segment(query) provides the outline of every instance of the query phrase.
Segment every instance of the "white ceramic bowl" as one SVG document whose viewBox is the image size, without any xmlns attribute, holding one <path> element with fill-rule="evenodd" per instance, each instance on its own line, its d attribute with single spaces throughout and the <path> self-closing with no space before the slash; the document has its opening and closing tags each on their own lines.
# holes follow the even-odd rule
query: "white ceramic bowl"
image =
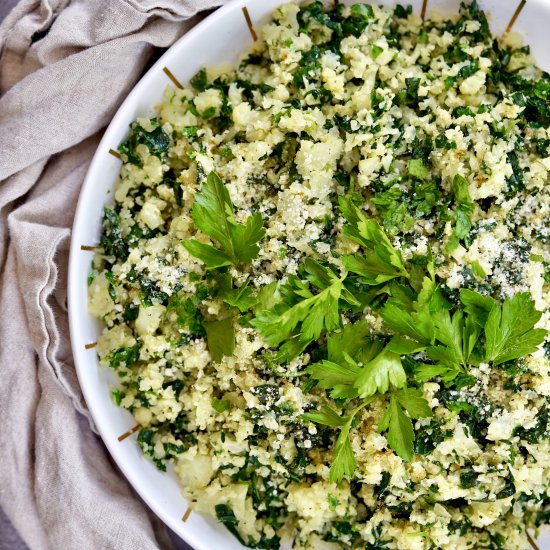
<svg viewBox="0 0 550 550">
<path fill-rule="evenodd" d="M 121 106 L 105 133 L 91 164 L 82 188 L 74 222 L 70 255 L 68 299 L 72 347 L 79 380 L 87 404 L 105 444 L 121 470 L 143 499 L 170 528 L 197 550 L 207 550 L 218 547 L 228 550 L 243 548 L 233 536 L 213 519 L 192 513 L 185 523 L 181 520 L 188 507 L 173 472 L 161 473 L 140 451 L 135 435 L 119 442 L 117 438 L 136 424 L 129 412 L 115 406 L 109 392 L 117 378 L 109 370 L 99 369 L 96 352 L 84 346 L 97 340 L 101 325 L 87 312 L 87 278 L 93 253 L 81 250 L 81 245 L 94 245 L 99 241 L 103 206 L 110 201 L 110 194 L 120 169 L 120 161 L 109 153 L 110 148 L 115 149 L 127 134 L 129 125 L 136 117 L 153 115 L 153 104 L 161 100 L 165 88 L 170 82 L 162 68 L 167 67 L 183 85 L 202 67 L 234 62 L 252 41 L 241 8 L 246 6 L 257 29 L 266 21 L 274 8 L 285 0 L 234 0 L 215 12 L 195 27 L 169 49 L 139 82 Z M 513 27 L 523 34 L 540 66 L 550 71 L 550 40 L 547 33 L 550 23 L 550 0 L 528 0 Z M 478 0 L 481 8 L 489 12 L 492 32 L 499 35 L 505 30 L 521 0 Z M 428 0 L 427 13 L 433 8 L 443 12 L 457 11 L 459 0 Z M 421 11 L 422 0 L 401 0 L 401 4 L 412 4 L 416 13 Z M 550 537 L 544 537 L 541 548 L 550 549 Z M 386 0 L 378 3 L 394 5 L 395 0 Z"/>
</svg>

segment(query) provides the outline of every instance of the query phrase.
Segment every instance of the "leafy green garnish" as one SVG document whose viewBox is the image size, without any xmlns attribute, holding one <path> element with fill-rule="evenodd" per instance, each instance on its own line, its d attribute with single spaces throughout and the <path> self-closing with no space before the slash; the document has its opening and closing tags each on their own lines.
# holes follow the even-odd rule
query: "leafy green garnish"
<svg viewBox="0 0 550 550">
<path fill-rule="evenodd" d="M 206 68 L 202 68 L 191 78 L 190 83 L 197 91 L 202 92 L 206 90 L 208 86 L 208 80 Z"/>
<path fill-rule="evenodd" d="M 318 386 L 324 389 L 331 389 L 330 397 L 333 399 L 350 399 L 358 396 L 358 392 L 355 383 L 361 371 L 361 369 L 347 354 L 341 363 L 325 360 L 308 366 L 306 372 L 316 381 Z"/>
<path fill-rule="evenodd" d="M 383 48 L 374 44 L 373 44 L 371 49 L 371 53 L 374 60 L 375 59 L 383 52 Z"/>
<path fill-rule="evenodd" d="M 113 256 L 122 260 L 124 260 L 128 257 L 129 249 L 128 244 L 124 238 L 123 239 L 121 224 L 119 215 L 112 209 L 105 206 L 103 216 L 103 231 L 100 240 L 100 245 L 103 249 L 106 256 Z"/>
<path fill-rule="evenodd" d="M 239 263 L 248 263 L 258 256 L 259 249 L 258 242 L 262 240 L 265 234 L 261 213 L 256 213 L 248 217 L 245 224 L 238 223 L 235 218 L 234 209 L 227 189 L 220 178 L 215 172 L 211 172 L 195 199 L 192 210 L 192 216 L 195 223 L 198 228 L 220 245 L 221 249 L 195 240 L 184 241 L 183 244 L 189 253 L 204 262 L 207 268 L 211 269 Z"/>
<path fill-rule="evenodd" d="M 342 351 L 342 361 L 338 363 L 326 360 L 310 365 L 305 371 L 316 381 L 319 387 L 331 390 L 330 398 L 347 400 L 359 397 L 364 399 L 361 405 L 349 415 L 342 417 L 328 406 L 322 406 L 319 411 L 306 413 L 302 419 L 333 427 L 342 427 L 334 449 L 333 462 L 331 470 L 331 481 L 340 481 L 344 475 L 352 476 L 356 465 L 348 435 L 352 425 L 352 421 L 358 411 L 371 402 L 376 394 L 385 394 L 392 386 L 393 390 L 387 415 L 391 415 L 389 444 L 404 460 L 410 460 L 414 441 L 414 431 L 407 416 L 397 408 L 403 400 L 411 417 L 431 416 L 431 411 L 418 390 L 404 389 L 407 378 L 399 356 L 386 349 L 381 349 L 380 341 L 375 341 L 359 352 L 366 364 L 362 367 L 346 353 Z M 381 431 L 388 429 L 381 423 Z"/>
<path fill-rule="evenodd" d="M 414 177 L 421 179 L 426 179 L 429 174 L 428 169 L 421 158 L 410 159 L 408 166 L 409 174 Z"/>
<path fill-rule="evenodd" d="M 433 364 L 427 363 L 420 364 L 415 370 L 415 375 L 418 380 L 422 381 L 439 376 L 447 384 L 461 375 L 466 375 L 468 365 L 477 365 L 483 360 L 496 365 L 533 353 L 545 338 L 547 330 L 534 328 L 542 313 L 536 310 L 534 302 L 528 293 L 518 293 L 512 298 L 507 298 L 501 306 L 491 298 L 464 288 L 460 294 L 462 306 L 452 314 L 444 307 L 431 311 L 429 305 L 416 312 L 408 312 L 392 301 L 387 302 L 380 312 L 387 326 L 396 333 L 389 346 L 390 350 L 397 353 L 408 354 L 424 350 Z M 481 348 L 483 340 L 485 349 Z"/>
<path fill-rule="evenodd" d="M 365 357 L 366 349 L 371 347 L 372 341 L 368 338 L 370 333 L 370 328 L 368 322 L 364 320 L 360 320 L 355 323 L 349 323 L 339 332 L 333 332 L 329 337 L 327 341 L 327 347 L 328 359 L 337 363 L 344 360 L 345 354 L 355 358 L 361 360 Z"/>
<path fill-rule="evenodd" d="M 211 403 L 214 410 L 219 413 L 222 413 L 230 409 L 230 403 L 228 400 L 222 399 L 212 399 Z"/>
<path fill-rule="evenodd" d="M 199 259 L 205 264 L 206 268 L 211 269 L 232 265 L 233 259 L 226 253 L 208 244 L 195 240 L 188 240 L 183 243 L 184 246 L 190 254 Z"/>
<path fill-rule="evenodd" d="M 262 335 L 268 344 L 275 346 L 296 335 L 300 342 L 305 343 L 318 339 L 323 331 L 331 331 L 341 326 L 339 307 L 339 300 L 343 299 L 352 305 L 358 303 L 342 285 L 346 275 L 339 277 L 330 269 L 323 266 L 314 260 L 307 258 L 304 267 L 312 283 L 320 292 L 314 294 L 307 283 L 296 278 L 292 278 L 292 284 L 288 286 L 287 291 L 292 293 L 297 302 L 290 307 L 281 306 L 261 312 L 251 323 Z M 295 332 L 299 324 L 301 330 Z"/>
<path fill-rule="evenodd" d="M 121 367 L 129 367 L 138 361 L 139 357 L 140 347 L 137 343 L 136 345 L 129 347 L 124 348 L 120 348 L 116 350 L 108 357 L 109 365 L 112 369 L 117 369 Z"/>
<path fill-rule="evenodd" d="M 455 213 L 455 225 L 451 236 L 447 244 L 447 252 L 453 252 L 459 245 L 461 240 L 467 236 L 472 226 L 470 215 L 474 209 L 474 204 L 469 193 L 467 180 L 463 177 L 457 174 L 453 180 L 453 192 L 456 206 Z"/>
<path fill-rule="evenodd" d="M 141 144 L 146 145 L 150 154 L 162 158 L 164 154 L 168 152 L 171 142 L 170 138 L 160 125 L 156 118 L 151 118 L 150 123 L 153 129 L 150 131 L 146 130 L 136 121 L 130 125 L 130 133 L 126 140 L 118 147 L 118 151 L 127 158 L 129 163 L 139 166 L 143 166 L 143 160 L 136 150 L 137 146 Z"/>
<path fill-rule="evenodd" d="M 541 317 L 541 312 L 536 310 L 534 302 L 528 292 L 521 292 L 511 298 L 507 298 L 501 306 L 494 304 L 489 313 L 485 327 L 485 359 L 496 365 L 515 359 L 534 352 L 540 344 L 544 341 L 547 331 L 543 329 L 535 329 L 534 327 Z"/>
<path fill-rule="evenodd" d="M 390 385 L 400 389 L 406 385 L 406 375 L 401 362 L 400 356 L 392 352 L 386 347 L 384 350 L 362 368 L 355 382 L 359 396 L 365 398 L 373 395 L 378 392 L 382 394 L 387 392 Z"/>
<path fill-rule="evenodd" d="M 409 277 L 400 252 L 392 245 L 387 236 L 375 219 L 368 219 L 355 205 L 351 200 L 345 197 L 339 197 L 339 203 L 342 212 L 349 224 L 344 226 L 343 234 L 360 244 L 367 251 L 365 256 L 358 254 L 342 257 L 343 263 L 348 271 L 358 274 L 366 284 L 375 285 L 382 283 L 397 277 Z"/>
<path fill-rule="evenodd" d="M 310 421 L 335 428 L 340 428 L 340 432 L 334 447 L 332 462 L 329 475 L 330 482 L 338 483 L 346 476 L 350 477 L 354 474 L 357 463 L 352 450 L 349 434 L 354 418 L 371 400 L 366 400 L 359 406 L 353 410 L 347 416 L 340 416 L 336 411 L 325 405 L 321 407 L 319 411 L 308 412 L 301 416 L 304 421 Z"/>
<path fill-rule="evenodd" d="M 222 360 L 223 356 L 231 356 L 235 348 L 235 331 L 232 317 L 213 321 L 203 321 L 202 324 L 206 332 L 208 347 L 212 358 L 214 362 L 218 363 Z"/>
<path fill-rule="evenodd" d="M 277 534 L 268 539 L 266 535 L 261 536 L 260 540 L 256 540 L 249 535 L 247 541 L 242 537 L 238 530 L 238 521 L 232 509 L 226 504 L 216 504 L 215 507 L 216 518 L 220 522 L 231 532 L 242 545 L 251 548 L 255 548 L 267 550 L 274 550 L 280 548 L 280 538 Z"/>
<path fill-rule="evenodd" d="M 224 293 L 223 299 L 227 305 L 238 308 L 241 313 L 243 313 L 247 311 L 257 304 L 258 300 L 253 291 L 249 286 L 248 281 L 238 288 L 232 288 Z"/>
<path fill-rule="evenodd" d="M 391 394 L 389 406 L 378 426 L 378 432 L 388 431 L 387 438 L 390 445 L 400 457 L 407 461 L 411 460 L 414 453 L 414 431 L 411 418 L 415 419 L 432 416 L 432 412 L 427 402 L 422 396 L 421 391 L 413 388 L 406 388 Z"/>
<path fill-rule="evenodd" d="M 175 312 L 178 325 L 183 328 L 187 328 L 192 335 L 204 336 L 204 329 L 202 325 L 202 315 L 198 307 L 201 300 L 200 294 L 194 296 L 194 298 L 187 297 L 183 295 L 173 297 L 168 304 L 168 311 L 172 310 Z"/>
</svg>

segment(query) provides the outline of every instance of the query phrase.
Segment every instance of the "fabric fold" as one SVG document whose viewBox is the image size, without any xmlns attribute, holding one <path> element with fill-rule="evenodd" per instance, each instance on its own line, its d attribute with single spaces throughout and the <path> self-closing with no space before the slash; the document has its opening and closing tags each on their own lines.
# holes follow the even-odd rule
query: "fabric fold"
<svg viewBox="0 0 550 550">
<path fill-rule="evenodd" d="M 223 3 L 215 0 L 22 0 L 0 26 L 0 376 L 0 437 L 4 445 L 0 446 L 0 504 L 31 549 L 63 548 L 96 549 L 147 549 L 171 547 L 164 526 L 140 500 L 118 471 L 94 429 L 76 379 L 69 338 L 66 299 L 67 269 L 70 232 L 80 188 L 102 131 L 140 76 L 156 48 L 167 48 L 198 20 L 192 16 Z"/>
</svg>

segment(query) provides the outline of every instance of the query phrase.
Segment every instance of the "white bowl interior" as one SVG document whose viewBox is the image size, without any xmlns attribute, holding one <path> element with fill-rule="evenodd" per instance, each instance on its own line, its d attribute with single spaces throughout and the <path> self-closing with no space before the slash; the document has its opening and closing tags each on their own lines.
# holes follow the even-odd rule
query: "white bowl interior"
<svg viewBox="0 0 550 550">
<path fill-rule="evenodd" d="M 136 424 L 132 416 L 112 402 L 110 392 L 117 380 L 113 373 L 99 368 L 94 349 L 86 350 L 85 344 L 97 341 L 100 325 L 87 311 L 87 281 L 92 253 L 81 250 L 81 245 L 95 245 L 99 239 L 103 206 L 110 202 L 111 192 L 120 168 L 120 161 L 108 153 L 110 148 L 115 149 L 127 134 L 129 125 L 137 116 L 150 116 L 153 112 L 153 105 L 161 100 L 165 88 L 170 82 L 162 69 L 166 66 L 184 85 L 202 67 L 232 62 L 250 46 L 251 38 L 241 9 L 246 5 L 257 28 L 283 0 L 234 0 L 211 15 L 177 42 L 146 74 L 123 103 L 104 135 L 92 162 L 82 188 L 73 229 L 69 270 L 69 310 L 72 347 L 79 380 L 87 403 L 99 431 L 113 458 L 135 489 L 159 517 L 174 531 L 197 550 L 208 550 L 219 545 L 226 550 L 242 548 L 232 535 L 213 519 L 192 513 L 186 523 L 181 520 L 188 506 L 181 493 L 175 474 L 170 470 L 166 473 L 159 472 L 152 462 L 143 456 L 133 435 L 120 443 L 117 438 Z M 524 36 L 540 67 L 550 70 L 550 50 L 546 33 L 550 22 L 550 0 L 528 0 L 514 26 Z M 492 32 L 499 35 L 503 32 L 519 4 L 519 0 L 478 0 L 481 7 L 489 12 Z M 432 8 L 444 12 L 457 11 L 459 0 L 429 0 L 427 14 Z M 421 10 L 422 0 L 405 1 L 401 4 L 411 4 L 417 14 Z M 541 548 L 550 549 L 550 537 L 544 537 Z M 397 2 L 386 0 L 378 3 L 393 5 Z"/>
</svg>

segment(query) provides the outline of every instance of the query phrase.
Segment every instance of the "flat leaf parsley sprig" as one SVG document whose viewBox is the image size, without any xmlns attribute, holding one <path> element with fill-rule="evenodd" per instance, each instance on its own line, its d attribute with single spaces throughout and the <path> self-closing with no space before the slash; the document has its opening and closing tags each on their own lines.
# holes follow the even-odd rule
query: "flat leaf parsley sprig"
<svg viewBox="0 0 550 550">
<path fill-rule="evenodd" d="M 330 267 L 310 258 L 302 265 L 301 276 L 290 276 L 286 283 L 277 285 L 278 299 L 267 309 L 256 308 L 256 316 L 251 322 L 271 347 L 278 348 L 274 358 L 281 364 L 295 357 L 315 342 L 321 350 L 326 343 L 326 357 L 308 366 L 303 372 L 313 380 L 342 411 L 323 403 L 318 410 L 305 413 L 301 419 L 340 430 L 333 451 L 330 480 L 336 482 L 354 474 L 356 466 L 349 433 L 357 422 L 360 412 L 376 399 L 384 399 L 386 410 L 377 427 L 378 431 L 386 434 L 389 446 L 404 460 L 409 461 L 414 457 L 414 429 L 412 420 L 430 417 L 433 413 L 419 386 L 425 381 L 438 377 L 444 384 L 459 387 L 472 385 L 475 381 L 468 368 L 486 362 L 494 366 L 533 353 L 545 339 L 546 330 L 534 328 L 541 316 L 528 293 L 519 293 L 500 304 L 490 297 L 465 289 L 460 292 L 460 303 L 452 304 L 443 295 L 436 279 L 434 263 L 430 253 L 424 258 L 424 265 L 407 265 L 378 223 L 369 218 L 347 197 L 340 197 L 339 204 L 347 223 L 343 228 L 344 235 L 358 243 L 362 249 L 357 254 L 341 257 L 345 270 L 340 276 Z M 344 324 L 342 319 L 356 317 L 366 306 L 378 310 L 388 332 L 373 338 L 365 320 Z M 411 354 L 410 366 L 406 371 L 402 358 Z"/>
<path fill-rule="evenodd" d="M 219 245 L 219 248 L 193 239 L 184 242 L 185 249 L 204 263 L 207 269 L 212 269 L 239 263 L 248 263 L 258 256 L 259 248 L 257 243 L 265 237 L 262 215 L 258 212 L 248 217 L 245 224 L 241 224 L 236 221 L 234 213 L 234 208 L 227 189 L 220 177 L 213 170 L 196 196 L 192 209 L 192 216 L 197 228 Z"/>
<path fill-rule="evenodd" d="M 249 216 L 244 225 L 237 222 L 228 190 L 219 176 L 212 170 L 196 196 L 192 209 L 193 221 L 198 229 L 212 240 L 218 247 L 191 238 L 182 243 L 189 253 L 204 263 L 207 270 L 216 270 L 218 276 L 216 280 L 218 293 L 225 305 L 243 312 L 250 308 L 256 301 L 250 288 L 245 284 L 238 288 L 233 288 L 231 279 L 223 269 L 234 264 L 238 266 L 249 263 L 257 257 L 260 249 L 258 244 L 265 236 L 262 215 L 258 212 Z M 233 324 L 233 309 L 223 311 L 220 318 L 202 321 L 202 326 L 206 334 L 210 354 L 215 362 L 220 362 L 224 356 L 231 356 L 235 348 L 235 330 Z"/>
<path fill-rule="evenodd" d="M 274 361 L 282 366 L 311 347 L 319 360 L 307 366 L 303 372 L 337 407 L 322 404 L 318 411 L 309 411 L 302 416 L 303 422 L 313 422 L 340 430 L 333 451 L 330 480 L 336 482 L 353 475 L 357 466 L 349 436 L 364 409 L 375 400 L 383 400 L 386 410 L 377 426 L 378 431 L 386 434 L 389 446 L 404 460 L 409 461 L 414 457 L 414 420 L 431 416 L 432 412 L 419 387 L 424 381 L 437 378 L 443 383 L 458 388 L 473 384 L 475 380 L 469 373 L 469 368 L 485 362 L 495 366 L 534 352 L 545 339 L 546 330 L 534 328 L 541 316 L 528 293 L 519 293 L 500 304 L 490 297 L 465 289 L 460 290 L 460 303 L 452 304 L 443 295 L 437 281 L 432 253 L 411 264 L 407 263 L 376 220 L 367 218 L 350 197 L 339 197 L 340 210 L 346 221 L 342 229 L 344 235 L 359 245 L 358 253 L 341 256 L 341 272 L 333 265 L 310 258 L 305 259 L 297 275 L 291 275 L 283 282 L 267 285 L 257 291 L 247 282 L 235 289 L 226 268 L 232 265 L 240 269 L 257 257 L 265 231 L 260 213 L 249 216 L 244 224 L 238 223 L 227 189 L 217 174 L 212 171 L 195 198 L 192 214 L 196 227 L 213 241 L 213 245 L 194 239 L 184 241 L 185 248 L 206 265 L 226 309 L 215 319 L 201 320 L 210 351 L 215 362 L 233 353 L 235 345 L 234 318 L 238 315 L 245 316 L 242 321 L 257 329 L 268 345 L 275 349 Z M 379 312 L 387 332 L 373 337 L 365 319 L 349 322 L 361 316 L 366 307 Z M 470 202 L 458 175 L 454 180 L 457 203 L 468 209 Z M 411 356 L 406 370 L 402 358 Z"/>
</svg>

